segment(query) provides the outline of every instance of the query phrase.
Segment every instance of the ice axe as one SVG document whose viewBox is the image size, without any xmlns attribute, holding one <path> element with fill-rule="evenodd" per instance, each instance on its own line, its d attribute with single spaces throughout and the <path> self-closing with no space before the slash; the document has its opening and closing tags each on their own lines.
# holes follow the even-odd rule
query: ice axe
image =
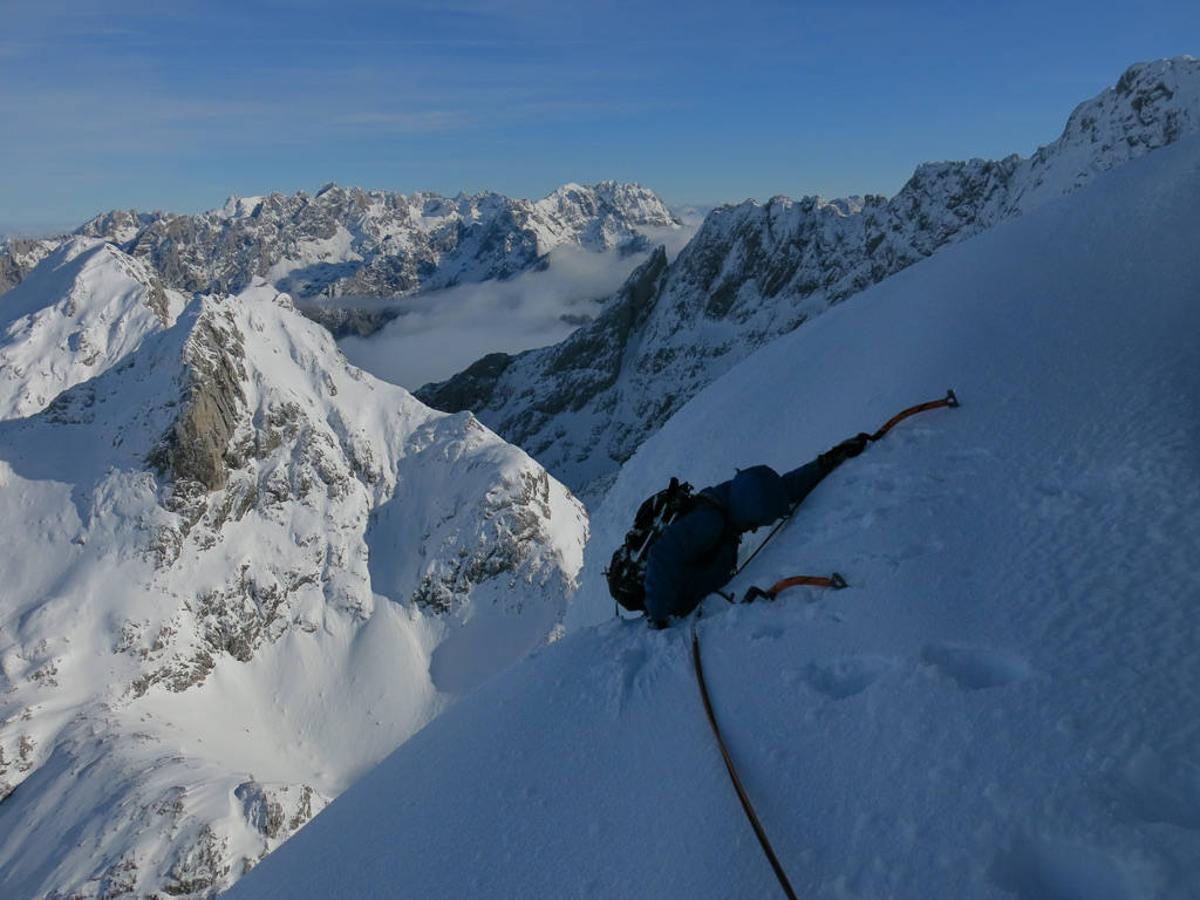
<svg viewBox="0 0 1200 900">
<path fill-rule="evenodd" d="M 784 579 L 766 589 L 753 586 L 748 589 L 741 602 L 748 603 L 761 598 L 772 600 L 782 591 L 791 587 L 804 585 L 840 589 L 847 587 L 847 583 L 841 574 L 835 572 L 829 576 L 796 576 Z M 865 437 L 871 442 L 879 441 L 894 427 L 903 420 L 922 412 L 940 408 L 958 408 L 960 403 L 953 389 L 948 389 L 945 396 L 939 399 L 916 404 L 898 412 L 873 433 Z M 792 516 L 793 508 L 775 527 L 735 573 L 740 574 Z"/>
</svg>

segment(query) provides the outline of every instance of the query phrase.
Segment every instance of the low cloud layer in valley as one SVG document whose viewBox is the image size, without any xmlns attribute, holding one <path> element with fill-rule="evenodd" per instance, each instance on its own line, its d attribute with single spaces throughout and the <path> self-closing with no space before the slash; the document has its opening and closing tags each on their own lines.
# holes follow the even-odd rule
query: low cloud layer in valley
<svg viewBox="0 0 1200 900">
<path fill-rule="evenodd" d="M 403 312 L 372 336 L 346 336 L 338 344 L 353 363 L 383 379 L 414 390 L 429 382 L 446 379 L 490 352 L 512 353 L 556 343 L 599 312 L 606 297 L 613 292 L 648 254 L 601 253 L 565 246 L 551 251 L 546 269 L 526 273 L 509 280 L 465 284 L 404 299 L 370 302 L 402 305 Z M 664 244 L 672 258 L 686 243 L 696 227 L 690 223 L 687 228 L 644 229 L 652 245 Z"/>
</svg>

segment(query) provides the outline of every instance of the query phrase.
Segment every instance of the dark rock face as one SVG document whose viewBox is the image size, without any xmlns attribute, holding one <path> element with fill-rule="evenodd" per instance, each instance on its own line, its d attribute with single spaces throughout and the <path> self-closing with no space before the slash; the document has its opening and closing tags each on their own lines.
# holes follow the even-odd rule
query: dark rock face
<svg viewBox="0 0 1200 900">
<path fill-rule="evenodd" d="M 239 420 L 239 410 L 244 401 L 243 340 L 231 318 L 220 319 L 215 314 L 204 316 L 198 321 L 185 351 L 188 368 L 187 383 L 179 415 L 152 455 L 151 462 L 162 472 L 177 482 L 196 482 L 210 492 L 224 487 L 229 469 L 227 451 Z"/>
<path fill-rule="evenodd" d="M 580 405 L 590 396 L 612 385 L 620 373 L 620 351 L 635 328 L 645 319 L 658 284 L 667 267 L 666 251 L 659 247 L 647 261 L 634 271 L 594 323 L 578 330 L 562 342 L 547 350 L 544 356 L 547 380 L 541 385 L 525 385 L 519 396 L 528 402 L 527 415 L 532 427 L 569 408 Z M 491 354 L 445 382 L 427 385 L 416 393 L 418 398 L 436 408 L 453 412 L 488 408 L 497 398 L 509 403 L 513 395 L 495 396 L 515 357 L 504 354 Z M 519 355 L 516 359 L 529 359 L 529 353 Z"/>
<path fill-rule="evenodd" d="M 337 339 L 352 336 L 366 337 L 378 331 L 401 314 L 401 309 L 394 307 L 342 307 L 310 301 L 297 306 L 297 310 L 311 320 L 323 326 Z"/>
<path fill-rule="evenodd" d="M 634 450 L 690 397 L 763 344 L 802 325 L 809 318 L 941 249 L 1077 188 L 1101 172 L 1200 129 L 1200 61 L 1184 57 L 1131 67 L 1114 88 L 1075 109 L 1060 139 L 1029 157 L 922 164 L 893 199 L 871 196 L 832 201 L 809 197 L 796 201 L 783 197 L 715 209 L 669 268 L 662 260 L 646 264 L 609 302 L 604 313 L 559 344 L 500 360 L 483 360 L 448 381 L 423 388 L 417 396 L 438 409 L 470 409 L 504 438 L 525 448 L 578 494 L 595 497 Z"/>
<path fill-rule="evenodd" d="M 212 896 L 229 873 L 230 867 L 226 861 L 228 844 L 227 839 L 219 838 L 210 826 L 204 825 L 194 844 L 178 854 L 168 873 L 163 889 L 168 894 L 174 896 L 186 896 L 193 895 Z"/>
<path fill-rule="evenodd" d="M 514 359 L 511 354 L 493 353 L 483 357 L 465 370 L 447 381 L 426 385 L 417 392 L 417 396 L 429 405 L 448 412 L 457 412 L 487 406 L 498 381 Z"/>
<path fill-rule="evenodd" d="M 26 272 L 11 255 L 0 255 L 0 294 L 21 283 Z"/>
</svg>

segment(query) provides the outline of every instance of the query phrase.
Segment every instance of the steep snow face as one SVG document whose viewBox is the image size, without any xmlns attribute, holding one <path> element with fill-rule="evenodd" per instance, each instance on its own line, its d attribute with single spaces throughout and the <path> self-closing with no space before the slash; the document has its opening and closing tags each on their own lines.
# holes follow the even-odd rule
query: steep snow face
<svg viewBox="0 0 1200 900">
<path fill-rule="evenodd" d="M 364 771 L 428 721 L 449 701 L 557 634 L 581 561 L 587 521 L 578 503 L 523 452 L 504 443 L 469 415 L 442 415 L 347 364 L 327 332 L 296 313 L 288 296 L 259 285 L 236 297 L 200 297 L 103 374 L 68 389 L 37 416 L 0 423 L 0 530 L 8 548 L 0 559 L 0 890 L 3 896 L 211 895 L 232 882 Z M 98 244 L 46 271 L 87 270 L 113 254 Z"/>
<path fill-rule="evenodd" d="M 640 230 L 679 227 L 678 221 L 653 192 L 638 185 L 605 182 L 589 187 L 569 185 L 536 202 L 489 193 L 448 197 L 430 193 L 403 194 L 327 185 L 311 197 L 307 194 L 233 197 L 220 209 L 199 215 L 110 211 L 81 226 L 81 235 L 107 239 L 153 268 L 167 285 L 188 292 L 238 291 L 260 276 L 301 298 L 327 296 L 392 297 L 467 282 L 509 277 L 532 268 L 553 248 L 570 244 L 594 250 L 647 246 Z M 0 273 L 12 270 L 7 280 L 14 283 L 29 270 L 12 254 L 0 257 Z"/>
<path fill-rule="evenodd" d="M 829 307 L 954 242 L 976 234 L 1088 183 L 1095 175 L 1200 129 L 1200 60 L 1182 57 L 1131 67 L 1114 88 L 1075 109 L 1062 136 L 1029 158 L 925 164 L 891 201 L 878 196 L 832 201 L 811 197 L 796 201 L 783 197 L 716 209 L 642 302 L 636 327 L 627 329 L 628 314 L 623 301 L 560 344 L 508 358 L 494 357 L 448 381 L 424 388 L 418 396 L 439 409 L 475 411 L 486 424 L 529 451 L 582 496 L 599 497 L 621 464 L 684 402 L 755 349 L 800 326 Z"/>
<path fill-rule="evenodd" d="M 4 419 L 29 414 L 44 408 L 63 389 L 102 372 L 138 346 L 145 335 L 171 325 L 184 304 L 179 294 L 165 289 L 158 278 L 143 265 L 111 245 L 88 237 L 67 240 L 38 259 L 26 284 L 8 293 L 0 307 L 0 353 L 4 378 Z"/>
<path fill-rule="evenodd" d="M 170 326 L 184 306 L 182 297 L 166 289 L 146 267 L 112 246 L 93 239 L 73 239 L 52 252 L 19 287 L 7 294 L 0 306 L 0 419 L 26 416 L 44 409 L 61 391 L 105 371 L 135 349 L 147 335 Z"/>
<path fill-rule="evenodd" d="M 716 715 L 763 822 L 800 897 L 1192 899 L 1200 879 L 1200 702 L 1195 599 L 1200 589 L 1198 334 L 1200 146 L 1194 137 L 1102 176 L 1079 192 L 922 261 L 757 353 L 693 398 L 629 461 L 596 514 L 579 601 L 571 607 L 582 628 L 439 718 L 334 804 L 233 891 L 233 898 L 373 896 L 771 897 L 779 891 L 734 795 L 704 719 L 691 667 L 688 626 L 652 633 L 640 621 L 614 622 L 599 570 L 641 499 L 675 474 L 703 486 L 755 462 L 790 467 L 907 405 L 956 387 L 964 405 L 911 419 L 827 479 L 733 587 L 738 591 L 796 573 L 843 571 L 851 587 L 835 594 L 796 588 L 771 604 L 730 607 L 712 597 L 698 626 Z"/>
</svg>

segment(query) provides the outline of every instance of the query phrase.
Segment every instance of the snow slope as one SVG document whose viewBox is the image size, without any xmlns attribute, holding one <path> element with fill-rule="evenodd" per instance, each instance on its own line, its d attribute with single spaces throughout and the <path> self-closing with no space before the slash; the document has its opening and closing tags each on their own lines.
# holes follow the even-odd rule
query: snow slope
<svg viewBox="0 0 1200 900">
<path fill-rule="evenodd" d="M 752 463 L 792 466 L 908 404 L 957 388 L 964 406 L 912 419 L 826 480 L 737 584 L 739 590 L 797 572 L 843 571 L 852 585 L 838 594 L 796 589 L 774 603 L 733 608 L 711 599 L 699 627 L 716 710 L 750 793 L 800 895 L 813 898 L 990 898 L 1115 900 L 1195 898 L 1200 876 L 1200 631 L 1194 602 L 1200 594 L 1200 362 L 1198 358 L 1200 259 L 1200 144 L 1192 137 L 1107 173 L 1080 191 L 920 262 L 755 354 L 693 398 L 628 462 L 595 516 L 574 632 L 441 716 L 338 800 L 231 893 L 236 900 L 308 897 L 771 897 L 779 891 L 735 799 L 703 716 L 690 666 L 686 626 L 653 633 L 636 621 L 613 622 L 598 570 L 639 500 L 676 473 L 702 485 Z"/>
<path fill-rule="evenodd" d="M 289 297 L 261 284 L 236 297 L 202 296 L 98 375 L 63 392 L 40 414 L 0 423 L 0 798 L 0 897 L 210 896 L 226 887 L 353 781 L 456 698 L 558 633 L 581 560 L 587 521 L 577 501 L 520 450 L 506 444 L 468 415 L 444 415 L 348 364 L 327 332 L 296 312 Z M 81 322 L 105 318 L 109 293 L 72 294 Z M 49 259 L 14 292 L 28 292 L 72 263 Z M 112 253 L 100 244 L 79 254 L 83 271 Z M 138 322 L 136 303 L 122 321 Z"/>
<path fill-rule="evenodd" d="M 136 348 L 147 335 L 168 327 L 181 312 L 185 300 L 176 292 L 167 290 L 148 268 L 111 245 L 91 238 L 74 238 L 61 245 L 0 303 L 0 420 L 28 415 L 44 409 L 61 391 L 108 370 Z"/>
</svg>

